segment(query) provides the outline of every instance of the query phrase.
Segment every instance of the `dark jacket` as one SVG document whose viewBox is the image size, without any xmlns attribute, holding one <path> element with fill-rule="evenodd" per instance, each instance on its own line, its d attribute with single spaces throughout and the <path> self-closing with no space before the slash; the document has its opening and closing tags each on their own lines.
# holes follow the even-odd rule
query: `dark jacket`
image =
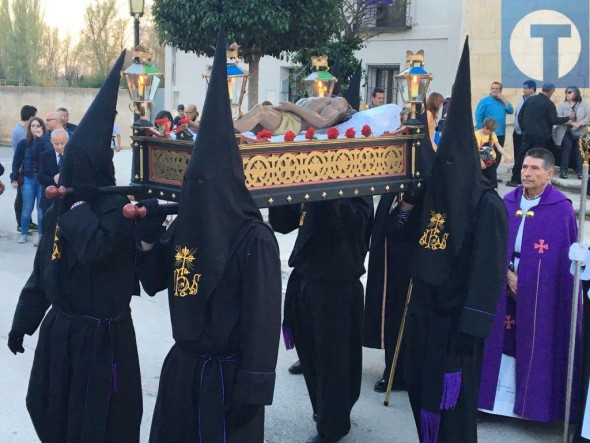
<svg viewBox="0 0 590 443">
<path fill-rule="evenodd" d="M 524 139 L 528 141 L 539 139 L 547 140 L 551 138 L 552 130 L 553 125 L 559 125 L 569 121 L 569 117 L 558 117 L 556 108 L 554 104 L 546 95 L 542 93 L 531 97 L 525 101 L 518 115 L 518 122 L 522 131 Z"/>
<path fill-rule="evenodd" d="M 11 182 L 16 181 L 20 170 L 22 170 L 23 174 L 28 177 L 34 176 L 37 174 L 39 167 L 39 153 L 41 152 L 42 142 L 42 138 L 36 138 L 30 141 L 24 139 L 19 142 L 15 151 L 12 164 L 12 171 L 10 175 Z"/>
<path fill-rule="evenodd" d="M 38 181 L 44 189 L 49 186 L 56 186 L 57 184 L 54 180 L 54 176 L 59 172 L 55 152 L 53 149 L 50 151 L 45 151 L 40 154 L 39 161 L 39 169 L 37 177 Z M 43 191 L 40 206 L 44 211 L 50 206 L 51 202 L 45 195 Z"/>
</svg>

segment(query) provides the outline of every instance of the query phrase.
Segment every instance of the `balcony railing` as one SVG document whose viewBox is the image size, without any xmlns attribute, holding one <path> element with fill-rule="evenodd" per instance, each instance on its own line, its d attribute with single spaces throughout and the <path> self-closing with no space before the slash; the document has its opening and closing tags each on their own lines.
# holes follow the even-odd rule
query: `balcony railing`
<svg viewBox="0 0 590 443">
<path fill-rule="evenodd" d="M 400 31 L 410 29 L 412 24 L 410 14 L 410 4 L 409 0 L 394 0 L 393 4 L 387 5 L 388 1 L 376 1 L 368 7 L 364 21 L 366 30 L 385 31 Z"/>
</svg>

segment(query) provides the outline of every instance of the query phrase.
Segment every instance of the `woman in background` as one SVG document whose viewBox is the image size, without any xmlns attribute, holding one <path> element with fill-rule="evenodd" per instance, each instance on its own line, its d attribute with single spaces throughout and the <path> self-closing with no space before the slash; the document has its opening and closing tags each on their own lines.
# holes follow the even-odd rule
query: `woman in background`
<svg viewBox="0 0 590 443">
<path fill-rule="evenodd" d="M 426 102 L 426 107 L 428 127 L 429 134 L 433 149 L 436 151 L 437 149 L 437 144 L 435 140 L 435 129 L 438 123 L 438 113 L 442 106 L 444 99 L 442 95 L 436 92 L 432 92 L 429 96 Z"/>
<path fill-rule="evenodd" d="M 29 120 L 26 130 L 26 138 L 20 141 L 17 145 L 13 159 L 12 168 L 12 173 L 10 174 L 11 184 L 15 190 L 18 185 L 19 175 L 22 176 L 22 190 L 23 206 L 21 216 L 21 235 L 18 240 L 18 244 L 27 242 L 27 235 L 31 221 L 32 213 L 36 200 L 37 204 L 37 220 L 39 236 L 41 238 L 42 228 L 42 219 L 43 211 L 39 206 L 41 199 L 43 189 L 38 180 L 37 175 L 39 167 L 39 158 L 43 145 L 41 138 L 46 131 L 46 126 L 43 120 L 38 117 L 34 117 Z"/>
</svg>

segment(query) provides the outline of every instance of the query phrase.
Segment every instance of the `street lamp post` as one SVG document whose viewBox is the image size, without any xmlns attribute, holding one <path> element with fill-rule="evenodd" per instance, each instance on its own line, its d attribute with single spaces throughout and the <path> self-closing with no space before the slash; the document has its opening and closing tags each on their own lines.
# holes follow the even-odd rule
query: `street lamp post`
<svg viewBox="0 0 590 443">
<path fill-rule="evenodd" d="M 134 50 L 136 50 L 139 45 L 139 27 L 140 19 L 144 13 L 145 0 L 129 0 L 129 10 L 130 14 L 134 19 Z M 140 120 L 140 115 L 134 112 L 134 121 Z"/>
</svg>

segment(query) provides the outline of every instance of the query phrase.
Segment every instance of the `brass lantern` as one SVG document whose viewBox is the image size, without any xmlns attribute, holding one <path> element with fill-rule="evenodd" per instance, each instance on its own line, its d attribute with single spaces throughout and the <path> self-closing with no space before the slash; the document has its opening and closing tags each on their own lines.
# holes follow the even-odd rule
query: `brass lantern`
<svg viewBox="0 0 590 443">
<path fill-rule="evenodd" d="M 304 79 L 308 97 L 321 97 L 326 96 L 330 97 L 337 79 L 337 78 L 328 72 L 328 60 L 327 56 L 321 56 L 317 57 L 312 57 L 312 67 L 316 70 Z M 326 69 L 321 70 L 322 67 Z"/>
<path fill-rule="evenodd" d="M 155 66 L 151 64 L 151 49 L 148 50 L 141 46 L 137 46 L 134 52 L 134 63 L 123 72 L 127 84 L 130 97 L 132 102 L 130 107 L 133 112 L 139 115 L 138 121 L 134 122 L 134 126 L 152 127 L 150 120 L 153 106 L 153 101 L 163 73 L 158 70 Z"/>
<path fill-rule="evenodd" d="M 408 65 L 406 69 L 396 76 L 398 87 L 404 102 L 409 104 L 411 113 L 410 118 L 406 124 L 417 124 L 416 115 L 416 105 L 424 102 L 433 75 L 424 69 L 424 51 L 420 50 L 415 54 L 411 51 L 406 51 L 406 61 Z"/>
<path fill-rule="evenodd" d="M 242 104 L 246 91 L 247 84 L 250 73 L 238 64 L 239 61 L 238 52 L 239 45 L 234 41 L 226 52 L 226 56 L 228 60 L 226 66 L 227 80 L 232 112 L 232 117 L 236 119 L 242 116 Z M 208 85 L 211 74 L 211 69 L 203 75 Z"/>
</svg>

